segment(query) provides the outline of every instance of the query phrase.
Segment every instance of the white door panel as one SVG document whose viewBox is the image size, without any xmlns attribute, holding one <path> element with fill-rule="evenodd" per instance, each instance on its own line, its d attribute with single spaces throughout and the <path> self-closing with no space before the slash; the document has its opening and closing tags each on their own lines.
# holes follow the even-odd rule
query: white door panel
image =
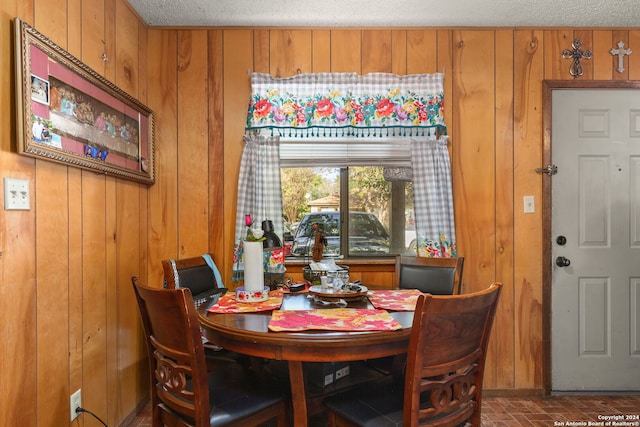
<svg viewBox="0 0 640 427">
<path fill-rule="evenodd" d="M 640 98 L 637 91 L 613 89 L 572 89 L 553 91 L 552 130 L 552 158 L 559 171 L 552 179 L 552 227 L 554 268 L 552 278 L 552 389 L 556 391 L 581 390 L 638 390 L 640 386 L 639 319 L 640 279 Z M 563 256 L 571 262 L 565 267 L 556 266 L 555 259 Z M 556 236 L 566 236 L 566 245 L 561 245 L 556 242 Z"/>
</svg>

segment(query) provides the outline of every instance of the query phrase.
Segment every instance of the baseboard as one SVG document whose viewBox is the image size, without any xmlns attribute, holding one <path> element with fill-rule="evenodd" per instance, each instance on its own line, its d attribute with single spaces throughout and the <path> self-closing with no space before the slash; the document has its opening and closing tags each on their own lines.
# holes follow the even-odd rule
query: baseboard
<svg viewBox="0 0 640 427">
<path fill-rule="evenodd" d="M 620 391 L 611 391 L 589 390 L 583 391 L 552 391 L 551 394 L 553 396 L 575 396 L 588 395 L 617 396 L 636 396 L 640 395 L 640 390 Z"/>
<path fill-rule="evenodd" d="M 483 389 L 482 394 L 483 397 L 519 397 L 544 396 L 544 389 Z"/>
</svg>

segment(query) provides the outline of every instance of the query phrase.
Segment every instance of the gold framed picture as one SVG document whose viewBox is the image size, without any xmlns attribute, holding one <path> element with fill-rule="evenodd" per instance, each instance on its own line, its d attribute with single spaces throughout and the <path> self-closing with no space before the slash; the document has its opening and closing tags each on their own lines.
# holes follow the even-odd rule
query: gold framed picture
<svg viewBox="0 0 640 427">
<path fill-rule="evenodd" d="M 15 18 L 16 53 L 16 84 L 18 153 L 58 162 L 152 185 L 155 179 L 154 143 L 154 116 L 151 110 L 21 20 Z"/>
</svg>

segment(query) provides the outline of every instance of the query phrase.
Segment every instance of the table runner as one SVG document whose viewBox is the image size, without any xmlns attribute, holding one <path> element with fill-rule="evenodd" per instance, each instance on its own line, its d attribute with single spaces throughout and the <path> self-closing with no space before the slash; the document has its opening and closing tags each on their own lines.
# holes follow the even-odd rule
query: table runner
<svg viewBox="0 0 640 427">
<path fill-rule="evenodd" d="M 235 293 L 230 293 L 226 294 L 219 299 L 217 303 L 210 307 L 208 311 L 212 313 L 243 313 L 276 310 L 282 305 L 283 297 L 283 290 L 275 290 L 269 292 L 269 297 L 267 300 L 260 302 L 253 302 L 249 303 L 239 302 L 235 301 Z"/>
<path fill-rule="evenodd" d="M 277 332 L 286 331 L 300 331 L 313 329 L 318 330 L 347 331 L 380 331 L 401 329 L 402 327 L 386 310 L 366 309 L 334 308 L 330 309 L 298 310 L 278 310 L 273 312 L 271 320 L 268 326 L 269 330 Z"/>
<path fill-rule="evenodd" d="M 418 296 L 422 293 L 416 289 L 397 289 L 395 290 L 370 290 L 367 296 L 373 306 L 378 309 L 383 309 L 395 311 L 414 311 Z"/>
</svg>

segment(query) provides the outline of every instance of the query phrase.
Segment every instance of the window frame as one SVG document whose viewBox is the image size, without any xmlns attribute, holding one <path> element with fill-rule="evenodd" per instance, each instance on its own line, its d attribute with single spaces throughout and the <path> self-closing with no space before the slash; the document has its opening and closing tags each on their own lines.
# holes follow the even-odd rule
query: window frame
<svg viewBox="0 0 640 427">
<path fill-rule="evenodd" d="M 350 213 L 349 198 L 349 167 L 368 166 L 411 168 L 411 140 L 406 137 L 358 137 L 296 138 L 280 136 L 280 168 L 294 167 L 299 168 L 330 167 L 339 168 L 340 182 L 340 248 L 341 258 L 384 258 L 394 257 L 397 253 L 391 251 L 393 235 L 391 221 L 387 231 L 390 237 L 390 252 L 385 255 L 353 255 L 349 253 L 350 241 L 348 215 L 345 220 L 344 212 Z M 410 242 L 405 242 L 405 251 L 400 253 L 405 253 L 409 248 Z M 402 228 L 405 232 L 405 223 Z M 292 256 L 287 259 L 295 258 Z"/>
</svg>

